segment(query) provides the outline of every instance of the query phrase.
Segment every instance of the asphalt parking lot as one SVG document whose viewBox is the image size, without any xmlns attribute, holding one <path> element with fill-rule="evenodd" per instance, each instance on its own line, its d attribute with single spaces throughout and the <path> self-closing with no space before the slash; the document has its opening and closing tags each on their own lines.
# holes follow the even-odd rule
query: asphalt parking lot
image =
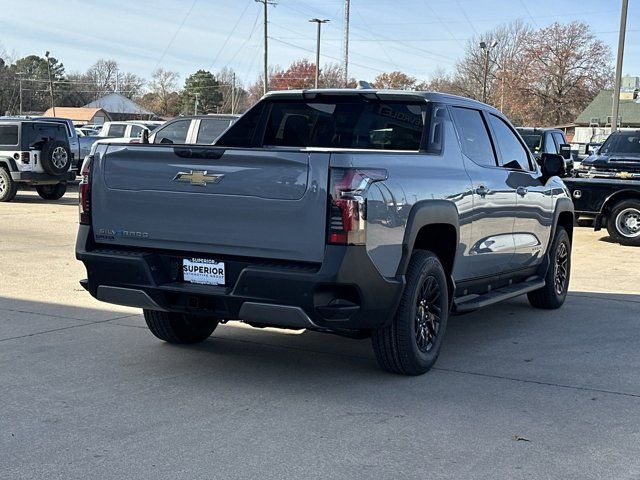
<svg viewBox="0 0 640 480">
<path fill-rule="evenodd" d="M 378 370 L 368 340 L 353 340 L 309 332 L 299 334 L 260 331 L 236 325 L 221 326 L 203 345 L 185 347 L 166 345 L 149 334 L 138 310 L 98 303 L 77 284 L 86 273 L 74 256 L 77 211 L 75 191 L 56 202 L 43 202 L 34 192 L 22 191 L 13 203 L 0 205 L 0 477 L 27 479 L 147 478 L 160 479 L 240 478 L 523 479 L 640 479 L 640 250 L 611 243 L 604 232 L 577 229 L 570 293 L 564 308 L 550 312 L 531 309 L 524 297 L 468 315 L 452 317 L 438 366 L 425 376 L 410 378 L 391 375 Z"/>
</svg>

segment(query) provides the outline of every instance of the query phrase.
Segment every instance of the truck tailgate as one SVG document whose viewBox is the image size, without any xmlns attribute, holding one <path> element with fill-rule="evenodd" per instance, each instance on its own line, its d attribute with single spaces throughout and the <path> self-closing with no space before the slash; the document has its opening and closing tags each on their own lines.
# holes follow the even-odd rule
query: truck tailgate
<svg viewBox="0 0 640 480">
<path fill-rule="evenodd" d="M 110 145 L 94 162 L 92 177 L 92 208 L 94 237 L 97 243 L 172 250 L 208 254 L 234 255 L 299 261 L 320 262 L 324 255 L 325 239 L 329 154 L 288 150 L 232 149 L 159 145 Z"/>
</svg>

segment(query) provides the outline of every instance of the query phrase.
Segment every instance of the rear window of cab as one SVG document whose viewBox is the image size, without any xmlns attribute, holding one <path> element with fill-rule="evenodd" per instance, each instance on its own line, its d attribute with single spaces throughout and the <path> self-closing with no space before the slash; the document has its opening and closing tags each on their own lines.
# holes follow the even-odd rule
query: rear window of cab
<svg viewBox="0 0 640 480">
<path fill-rule="evenodd" d="M 215 145 L 237 147 L 303 147 L 409 151 L 417 151 L 422 148 L 425 124 L 429 124 L 430 105 L 426 102 L 383 101 L 349 97 L 349 98 L 310 100 L 289 100 L 281 99 L 265 100 L 253 108 L 242 117 L 217 141 Z"/>
</svg>

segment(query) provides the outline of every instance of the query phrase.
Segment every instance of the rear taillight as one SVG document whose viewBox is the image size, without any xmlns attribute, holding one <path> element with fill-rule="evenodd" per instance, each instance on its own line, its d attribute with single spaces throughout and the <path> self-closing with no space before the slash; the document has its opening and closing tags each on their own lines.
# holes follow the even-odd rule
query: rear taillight
<svg viewBox="0 0 640 480">
<path fill-rule="evenodd" d="M 91 172 L 93 159 L 93 155 L 88 155 L 84 160 L 81 169 L 81 173 L 82 179 L 79 185 L 79 222 L 83 225 L 91 225 Z"/>
<path fill-rule="evenodd" d="M 30 162 L 30 152 L 24 151 L 22 152 L 21 153 L 21 162 L 24 164 L 29 164 Z"/>
<path fill-rule="evenodd" d="M 366 211 L 365 192 L 372 182 L 387 180 L 387 171 L 382 169 L 331 168 L 330 173 L 327 239 L 329 244 L 352 245 L 361 245 L 366 243 Z"/>
</svg>

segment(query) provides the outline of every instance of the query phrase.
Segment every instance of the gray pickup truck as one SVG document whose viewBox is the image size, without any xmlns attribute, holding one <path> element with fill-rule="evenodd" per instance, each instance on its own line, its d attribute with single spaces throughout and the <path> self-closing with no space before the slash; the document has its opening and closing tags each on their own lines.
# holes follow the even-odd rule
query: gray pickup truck
<svg viewBox="0 0 640 480">
<path fill-rule="evenodd" d="M 450 312 L 466 312 L 526 293 L 533 307 L 556 309 L 564 303 L 569 281 L 574 208 L 561 178 L 565 163 L 560 155 L 544 154 L 539 167 L 515 129 L 499 111 L 478 102 L 445 94 L 347 89 L 278 92 L 266 95 L 210 146 L 147 144 L 103 144 L 84 161 L 80 191 L 81 214 L 75 256 L 85 264 L 88 278 L 80 282 L 98 300 L 143 308 L 149 330 L 160 339 L 175 343 L 203 342 L 219 324 L 236 318 L 256 327 L 304 328 L 359 338 L 370 335 L 378 363 L 388 371 L 415 376 L 428 371 L 438 358 Z"/>
</svg>

